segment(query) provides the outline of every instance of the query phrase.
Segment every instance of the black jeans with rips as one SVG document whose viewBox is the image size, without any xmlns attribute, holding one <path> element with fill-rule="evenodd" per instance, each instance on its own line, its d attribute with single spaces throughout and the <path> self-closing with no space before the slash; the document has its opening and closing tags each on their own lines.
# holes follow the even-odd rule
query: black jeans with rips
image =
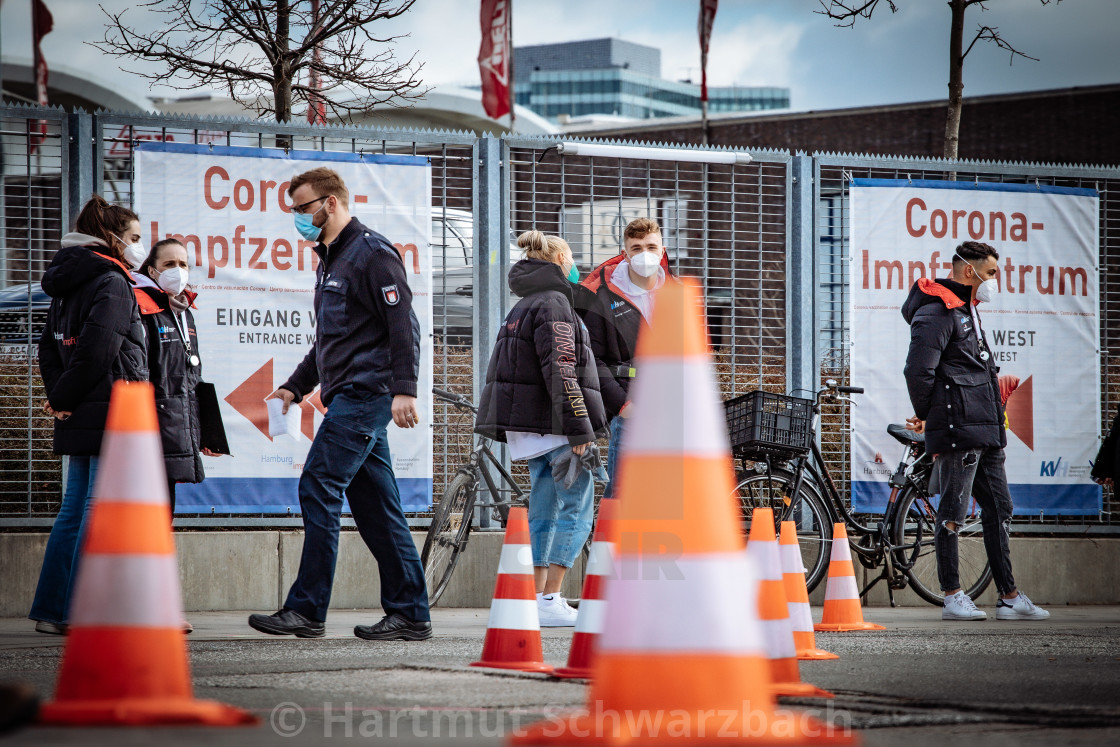
<svg viewBox="0 0 1120 747">
<path fill-rule="evenodd" d="M 970 500 L 974 497 L 980 508 L 985 548 L 998 592 L 1002 595 L 1015 590 L 1009 547 L 1009 531 L 1013 507 L 1006 476 L 1004 451 L 1000 448 L 978 448 L 945 452 L 936 457 L 931 487 L 940 491 L 935 536 L 935 547 L 939 580 L 942 592 L 960 588 L 958 569 L 959 560 L 958 533 L 945 525 L 951 523 L 959 527 L 964 523 Z"/>
</svg>

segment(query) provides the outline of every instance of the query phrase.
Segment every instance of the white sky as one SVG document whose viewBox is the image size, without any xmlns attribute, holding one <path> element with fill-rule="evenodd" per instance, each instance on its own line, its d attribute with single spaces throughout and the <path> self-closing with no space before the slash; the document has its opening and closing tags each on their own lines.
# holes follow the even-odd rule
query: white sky
<svg viewBox="0 0 1120 747">
<path fill-rule="evenodd" d="M 871 21 L 860 20 L 852 29 L 836 28 L 829 19 L 812 12 L 820 6 L 817 0 L 722 0 L 715 22 L 709 65 L 710 83 L 789 86 L 794 109 L 815 109 L 928 100 L 946 97 L 949 12 L 944 0 L 897 0 L 901 11 L 892 15 L 884 2 Z M 965 64 L 965 96 L 1120 82 L 1120 0 L 1070 0 L 1045 6 L 1038 0 L 989 0 L 987 12 L 973 6 L 965 23 L 969 39 L 980 22 L 996 27 L 1018 48 L 1041 61 L 1018 59 L 1008 66 L 1008 54 L 989 44 L 977 45 Z M 663 78 L 698 78 L 699 54 L 696 30 L 697 0 L 513 0 L 514 44 L 526 45 L 613 36 L 661 48 Z M 412 11 L 385 30 L 410 35 L 397 43 L 400 56 L 415 53 L 424 64 L 421 76 L 426 84 L 478 83 L 476 57 L 480 39 L 478 0 L 420 0 Z M 94 0 L 46 0 L 55 18 L 55 30 L 43 41 L 46 59 L 93 72 L 100 79 L 135 92 L 147 92 L 148 82 L 120 71 L 121 60 L 105 56 L 82 42 L 101 38 L 105 22 Z M 1 0 L 0 27 L 4 57 L 30 57 L 29 0 Z M 138 26 L 151 28 L 161 17 L 126 0 L 100 0 L 109 11 L 130 8 L 128 14 Z M 165 89 L 151 92 L 156 95 L 181 95 Z"/>
</svg>

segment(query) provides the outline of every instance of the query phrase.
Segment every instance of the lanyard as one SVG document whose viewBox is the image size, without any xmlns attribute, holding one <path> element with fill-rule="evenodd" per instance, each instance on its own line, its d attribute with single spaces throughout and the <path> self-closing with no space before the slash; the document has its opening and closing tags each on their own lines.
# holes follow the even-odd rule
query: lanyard
<svg viewBox="0 0 1120 747">
<path fill-rule="evenodd" d="M 970 315 L 972 319 L 975 333 L 978 341 L 979 352 L 979 356 L 982 361 L 987 361 L 990 355 L 987 349 L 986 343 L 983 337 L 979 316 L 975 305 L 970 303 L 969 308 Z"/>
<path fill-rule="evenodd" d="M 192 353 L 192 348 L 189 336 L 185 330 L 184 325 L 180 323 L 178 314 L 172 308 L 171 312 L 172 318 L 180 335 L 180 338 L 184 346 L 188 362 L 192 366 L 197 366 L 201 363 L 198 356 Z"/>
</svg>

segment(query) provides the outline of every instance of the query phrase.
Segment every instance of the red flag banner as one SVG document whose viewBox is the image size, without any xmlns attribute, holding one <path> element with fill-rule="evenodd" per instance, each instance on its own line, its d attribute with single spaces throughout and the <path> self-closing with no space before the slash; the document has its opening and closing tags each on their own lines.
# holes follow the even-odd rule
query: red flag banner
<svg viewBox="0 0 1120 747">
<path fill-rule="evenodd" d="M 317 93 L 321 90 L 322 84 L 319 68 L 321 64 L 321 49 L 319 44 L 315 44 L 312 55 L 312 63 L 309 69 L 309 77 L 308 84 L 312 92 L 308 99 L 308 107 L 307 118 L 310 125 L 326 125 L 326 113 L 325 100 Z M 312 0 L 312 25 L 311 34 L 314 35 L 320 32 L 319 14 L 320 8 L 320 0 Z"/>
<path fill-rule="evenodd" d="M 495 119 L 510 113 L 510 90 L 512 83 L 509 75 L 511 67 L 509 40 L 509 0 L 481 0 L 481 23 L 482 39 L 478 59 L 482 85 L 482 102 L 487 115 Z"/>
<path fill-rule="evenodd" d="M 37 100 L 42 107 L 49 104 L 47 89 L 49 71 L 40 47 L 41 41 L 46 34 L 51 32 L 53 25 L 53 18 L 43 0 L 32 0 L 33 59 Z M 33 153 L 45 138 L 47 127 L 46 120 L 40 120 L 35 123 L 29 125 L 33 134 L 30 139 L 30 151 Z"/>
<path fill-rule="evenodd" d="M 707 61 L 711 32 L 718 5 L 718 0 L 701 0 L 698 28 L 699 32 L 701 56 L 701 101 L 708 102 L 707 73 Z"/>
</svg>

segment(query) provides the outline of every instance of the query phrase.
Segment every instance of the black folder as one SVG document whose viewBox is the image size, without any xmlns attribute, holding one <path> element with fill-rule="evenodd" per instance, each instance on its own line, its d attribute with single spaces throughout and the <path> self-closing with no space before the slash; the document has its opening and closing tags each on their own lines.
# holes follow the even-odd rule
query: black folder
<svg viewBox="0 0 1120 747">
<path fill-rule="evenodd" d="M 196 394 L 198 398 L 201 429 L 201 447 L 209 449 L 216 454 L 229 455 L 230 451 L 214 384 L 201 382 L 196 386 Z"/>
</svg>

